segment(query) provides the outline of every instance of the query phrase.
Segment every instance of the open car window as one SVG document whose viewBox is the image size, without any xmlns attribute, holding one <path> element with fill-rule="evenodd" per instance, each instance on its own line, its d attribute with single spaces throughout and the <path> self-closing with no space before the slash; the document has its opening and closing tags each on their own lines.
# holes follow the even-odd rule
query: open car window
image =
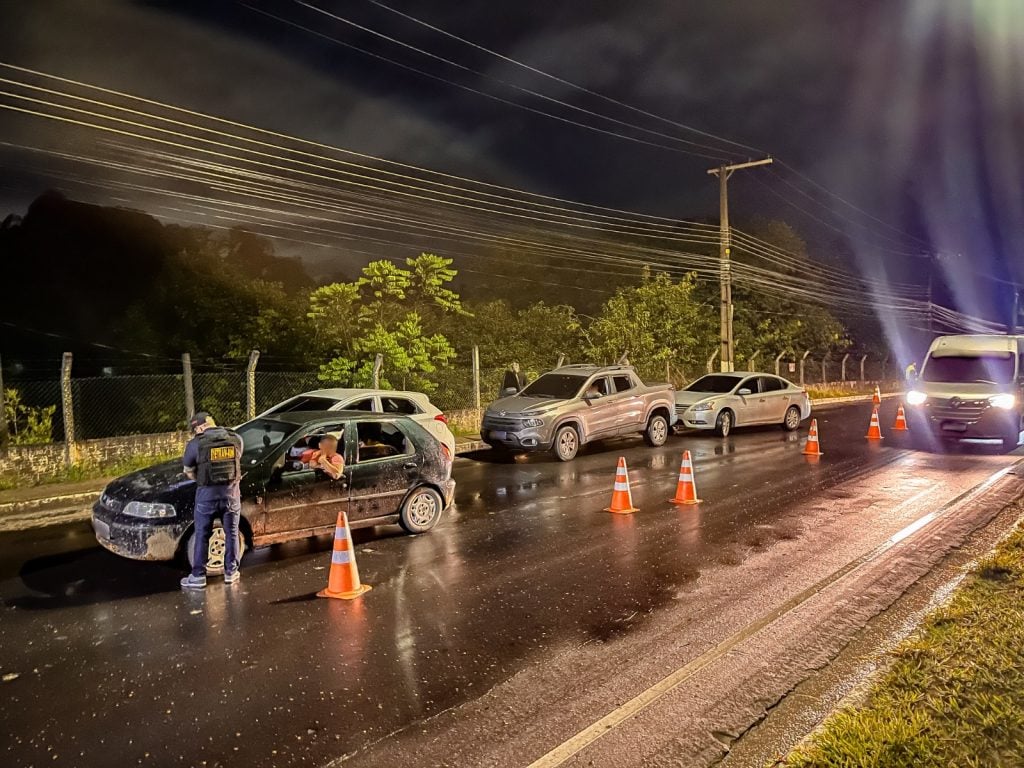
<svg viewBox="0 0 1024 768">
<path fill-rule="evenodd" d="M 358 441 L 356 462 L 359 463 L 408 455 L 414 452 L 413 445 L 405 434 L 397 425 L 385 422 L 357 422 L 356 429 Z"/>
<path fill-rule="evenodd" d="M 616 393 L 621 393 L 629 390 L 633 388 L 633 383 L 631 378 L 627 375 L 618 375 L 613 377 L 614 388 Z"/>
<path fill-rule="evenodd" d="M 320 442 L 326 435 L 330 435 L 337 439 L 338 443 L 337 453 L 344 455 L 344 423 L 320 426 L 301 434 L 286 451 L 283 457 L 283 471 L 288 472 L 313 471 L 309 463 L 314 452 L 320 449 Z"/>
</svg>

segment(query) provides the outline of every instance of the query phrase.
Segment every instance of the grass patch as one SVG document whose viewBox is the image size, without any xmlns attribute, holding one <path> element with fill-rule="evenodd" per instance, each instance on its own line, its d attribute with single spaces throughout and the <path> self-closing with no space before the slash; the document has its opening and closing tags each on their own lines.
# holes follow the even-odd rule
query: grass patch
<svg viewBox="0 0 1024 768">
<path fill-rule="evenodd" d="M 44 476 L 34 477 L 12 474 L 0 475 L 0 491 L 26 487 L 79 482 L 123 475 L 166 461 L 180 459 L 181 453 L 148 455 L 135 456 L 111 462 L 100 463 L 80 464 L 65 468 Z"/>
<path fill-rule="evenodd" d="M 811 385 L 806 387 L 808 393 L 812 400 L 817 399 L 847 397 L 874 394 L 874 386 L 865 385 L 863 386 L 823 388 Z"/>
<path fill-rule="evenodd" d="M 805 743 L 778 764 L 790 768 L 832 767 L 923 768 L 934 766 L 1024 766 L 1024 529 L 1019 527 L 976 567 L 945 605 L 928 616 L 917 633 L 893 651 L 891 664 L 876 682 L 863 705 L 838 711 Z"/>
</svg>

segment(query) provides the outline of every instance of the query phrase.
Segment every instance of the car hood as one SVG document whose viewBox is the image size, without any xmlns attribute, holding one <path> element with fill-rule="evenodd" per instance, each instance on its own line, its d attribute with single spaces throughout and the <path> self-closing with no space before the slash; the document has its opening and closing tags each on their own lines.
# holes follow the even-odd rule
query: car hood
<svg viewBox="0 0 1024 768">
<path fill-rule="evenodd" d="M 712 393 L 681 390 L 674 393 L 676 405 L 689 407 L 702 401 L 727 397 L 729 393 Z"/>
<path fill-rule="evenodd" d="M 155 465 L 120 477 L 111 482 L 104 491 L 104 495 L 123 502 L 132 501 L 159 501 L 185 494 L 192 494 L 194 487 L 194 481 L 185 476 L 180 459 Z"/>
<path fill-rule="evenodd" d="M 957 396 L 964 398 L 979 398 L 1012 391 L 1012 385 L 998 385 L 979 383 L 944 383 L 923 381 L 919 380 L 914 384 L 912 388 L 925 393 L 930 396 L 951 398 Z"/>
<path fill-rule="evenodd" d="M 518 395 L 498 399 L 488 406 L 487 413 L 500 416 L 503 412 L 507 415 L 518 415 L 524 412 L 538 411 L 544 413 L 555 410 L 565 404 L 568 400 L 546 398 L 530 397 Z"/>
</svg>

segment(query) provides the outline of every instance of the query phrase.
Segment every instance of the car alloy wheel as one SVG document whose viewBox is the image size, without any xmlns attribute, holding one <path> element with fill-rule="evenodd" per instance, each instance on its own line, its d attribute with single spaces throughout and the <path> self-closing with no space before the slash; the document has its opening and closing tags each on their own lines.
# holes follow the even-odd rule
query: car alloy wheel
<svg viewBox="0 0 1024 768">
<path fill-rule="evenodd" d="M 648 444 L 654 447 L 660 447 L 666 442 L 668 435 L 668 426 L 667 422 L 663 416 L 657 415 L 652 417 L 648 425 L 645 436 Z"/>
<path fill-rule="evenodd" d="M 559 459 L 563 461 L 571 461 L 576 455 L 579 448 L 579 439 L 577 433 L 573 427 L 566 426 L 561 428 L 556 435 L 556 452 Z"/>
<path fill-rule="evenodd" d="M 731 432 L 732 422 L 732 413 L 726 410 L 720 413 L 718 417 L 716 430 L 719 436 L 724 437 L 728 437 Z"/>
<path fill-rule="evenodd" d="M 218 575 L 224 572 L 226 548 L 226 539 L 225 530 L 218 520 L 213 526 L 207 550 L 207 558 L 206 569 L 208 575 Z M 186 554 L 190 566 L 194 566 L 195 532 L 194 528 L 186 543 Z M 246 542 L 241 530 L 239 530 L 237 548 L 237 556 L 240 562 L 246 550 Z"/>
<path fill-rule="evenodd" d="M 801 419 L 801 414 L 798 408 L 792 406 L 787 410 L 784 422 L 785 429 L 789 431 L 795 431 L 799 427 Z"/>
<path fill-rule="evenodd" d="M 440 495 L 433 488 L 421 487 L 412 492 L 403 505 L 400 515 L 399 522 L 403 529 L 412 534 L 425 532 L 434 527 L 440 519 L 443 509 L 443 501 Z"/>
</svg>

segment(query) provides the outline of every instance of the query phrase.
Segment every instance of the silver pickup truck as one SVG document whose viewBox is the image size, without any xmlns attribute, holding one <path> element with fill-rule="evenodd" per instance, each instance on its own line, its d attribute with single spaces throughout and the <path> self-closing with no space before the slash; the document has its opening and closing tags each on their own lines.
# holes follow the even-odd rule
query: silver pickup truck
<svg viewBox="0 0 1024 768">
<path fill-rule="evenodd" d="M 572 461 L 581 445 L 594 440 L 642 432 L 649 445 L 658 446 L 664 444 L 676 419 L 673 388 L 668 384 L 646 386 L 630 366 L 568 365 L 544 374 L 521 391 L 506 390 L 506 395 L 488 406 L 482 419 L 481 438 L 493 448 L 526 452 L 550 450 L 562 461 Z"/>
</svg>

